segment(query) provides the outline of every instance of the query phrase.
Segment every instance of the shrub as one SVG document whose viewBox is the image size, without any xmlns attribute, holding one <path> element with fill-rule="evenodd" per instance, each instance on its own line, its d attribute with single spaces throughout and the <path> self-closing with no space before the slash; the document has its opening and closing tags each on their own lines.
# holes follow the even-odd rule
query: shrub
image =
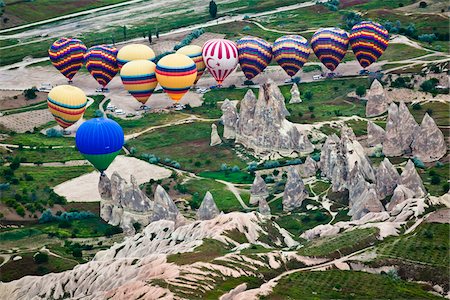
<svg viewBox="0 0 450 300">
<path fill-rule="evenodd" d="M 437 175 L 433 175 L 431 178 L 431 184 L 436 185 L 440 184 L 441 180 L 440 177 L 436 174 Z"/>
<path fill-rule="evenodd" d="M 248 26 L 244 26 L 242 30 L 244 31 L 248 31 L 251 30 L 250 26 L 246 25 Z"/>
<path fill-rule="evenodd" d="M 313 105 L 309 105 L 311 106 L 308 106 L 308 110 L 311 112 L 313 112 L 315 108 Z"/>
<path fill-rule="evenodd" d="M 425 1 L 421 1 L 419 4 L 419 8 L 426 8 L 427 7 L 427 3 Z"/>
<path fill-rule="evenodd" d="M 412 109 L 415 110 L 421 110 L 422 107 L 420 103 L 415 103 L 412 105 Z"/>
<path fill-rule="evenodd" d="M 81 258 L 82 256 L 82 250 L 79 248 L 74 248 L 72 251 L 72 255 L 77 258 Z"/>
<path fill-rule="evenodd" d="M 313 97 L 313 92 L 308 90 L 308 92 L 307 90 L 304 94 L 304 98 L 307 100 L 311 100 Z"/>
<path fill-rule="evenodd" d="M 427 43 L 431 44 L 432 42 L 437 40 L 437 36 L 433 33 L 434 34 L 423 34 L 418 36 L 418 40 L 423 42 L 427 42 Z"/>
<path fill-rule="evenodd" d="M 442 189 L 443 192 L 446 193 L 450 190 L 450 184 L 447 182 L 443 184 Z"/>
<path fill-rule="evenodd" d="M 95 109 L 94 116 L 94 117 L 99 118 L 104 116 L 103 112 L 99 109 L 97 109 L 96 111 Z"/>
<path fill-rule="evenodd" d="M 25 211 L 23 207 L 21 206 L 19 206 L 15 208 L 16 212 L 19 216 L 24 217 L 25 215 Z"/>
<path fill-rule="evenodd" d="M 240 168 L 237 166 L 233 166 L 231 170 L 231 171 L 235 173 L 240 171 Z"/>
<path fill-rule="evenodd" d="M 40 264 L 48 262 L 48 254 L 41 252 L 37 252 L 33 257 L 33 258 L 35 262 L 35 263 Z"/>
<path fill-rule="evenodd" d="M 47 138 L 48 137 L 59 137 L 63 136 L 63 134 L 61 130 L 58 130 L 54 128 L 51 128 L 46 131 Z"/>
<path fill-rule="evenodd" d="M 362 86 L 358 86 L 355 91 L 356 92 L 356 96 L 357 95 L 360 97 L 364 96 L 366 93 L 366 87 Z"/>
<path fill-rule="evenodd" d="M 37 89 L 36 87 L 33 87 L 29 89 L 25 89 L 23 93 L 23 94 L 27 100 L 31 100 L 36 98 L 37 97 L 36 93 Z"/>
<path fill-rule="evenodd" d="M 424 164 L 419 158 L 415 157 L 412 160 L 415 166 L 422 169 L 425 169 L 425 165 Z"/>
</svg>

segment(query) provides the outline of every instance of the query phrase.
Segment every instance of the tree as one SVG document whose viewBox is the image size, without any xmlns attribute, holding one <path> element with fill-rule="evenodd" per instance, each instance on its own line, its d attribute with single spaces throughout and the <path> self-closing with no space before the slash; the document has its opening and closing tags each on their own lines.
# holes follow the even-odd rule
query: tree
<svg viewBox="0 0 450 300">
<path fill-rule="evenodd" d="M 311 100 L 313 96 L 313 93 L 312 92 L 308 90 L 308 91 L 305 92 L 304 97 L 306 100 Z"/>
<path fill-rule="evenodd" d="M 23 207 L 21 206 L 19 206 L 15 208 L 17 214 L 20 216 L 24 217 L 25 213 L 25 211 Z"/>
<path fill-rule="evenodd" d="M 82 256 L 82 250 L 79 248 L 74 248 L 72 251 L 72 255 L 77 258 L 81 258 Z"/>
<path fill-rule="evenodd" d="M 23 93 L 26 99 L 29 100 L 35 99 L 37 97 L 36 92 L 37 91 L 36 87 L 33 87 L 29 89 L 25 89 Z"/>
<path fill-rule="evenodd" d="M 434 41 L 438 40 L 437 39 L 436 35 L 434 33 L 432 34 L 423 34 L 418 36 L 419 41 L 426 42 L 430 44 Z"/>
<path fill-rule="evenodd" d="M 152 32 L 150 29 L 148 33 L 148 39 L 150 45 L 152 42 Z"/>
<path fill-rule="evenodd" d="M 419 4 L 419 8 L 426 8 L 427 7 L 427 3 L 425 1 L 421 1 Z"/>
<path fill-rule="evenodd" d="M 41 252 L 37 252 L 33 257 L 33 258 L 35 262 L 35 263 L 39 264 L 48 262 L 48 254 Z"/>
<path fill-rule="evenodd" d="M 95 110 L 94 115 L 94 117 L 99 118 L 99 117 L 103 117 L 104 114 L 103 113 L 100 109 L 96 109 L 98 110 Z"/>
<path fill-rule="evenodd" d="M 366 93 L 366 87 L 362 86 L 358 86 L 356 89 L 356 91 L 355 91 L 357 96 L 361 97 L 365 95 Z"/>
<path fill-rule="evenodd" d="M 214 0 L 211 0 L 209 4 L 209 11 L 210 15 L 212 18 L 216 18 L 217 14 L 217 5 Z"/>
</svg>

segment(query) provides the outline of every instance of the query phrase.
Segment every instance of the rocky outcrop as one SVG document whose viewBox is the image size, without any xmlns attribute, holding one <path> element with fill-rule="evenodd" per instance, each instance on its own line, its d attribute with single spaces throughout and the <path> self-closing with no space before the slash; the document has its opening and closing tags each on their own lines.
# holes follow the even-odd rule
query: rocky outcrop
<svg viewBox="0 0 450 300">
<path fill-rule="evenodd" d="M 366 185 L 366 187 L 360 196 L 358 200 L 354 202 L 352 207 L 348 214 L 352 216 L 352 220 L 359 220 L 364 216 L 369 213 L 376 213 L 384 211 L 384 207 L 378 198 L 374 185 Z"/>
<path fill-rule="evenodd" d="M 153 213 L 151 217 L 151 221 L 153 222 L 161 220 L 167 220 L 172 221 L 176 223 L 180 216 L 181 216 L 176 205 L 164 189 L 159 184 L 155 190 L 154 197 L 154 204 Z"/>
<path fill-rule="evenodd" d="M 283 209 L 285 211 L 291 211 L 301 206 L 302 202 L 309 195 L 306 189 L 303 181 L 300 176 L 298 172 L 295 168 L 291 166 L 288 170 L 288 174 L 282 201 Z"/>
<path fill-rule="evenodd" d="M 412 115 L 407 107 L 404 102 L 400 102 L 399 107 L 399 122 L 397 123 L 399 126 L 399 131 L 401 138 L 402 142 L 401 147 L 405 154 L 411 153 L 411 145 L 419 129 L 419 126 Z"/>
<path fill-rule="evenodd" d="M 391 163 L 388 158 L 385 158 L 380 164 L 376 172 L 376 189 L 379 199 L 383 199 L 388 196 L 393 194 L 395 189 L 400 181 L 400 176 L 397 171 L 397 170 Z"/>
<path fill-rule="evenodd" d="M 153 203 L 140 189 L 134 177 L 131 175 L 131 184 L 129 184 L 116 172 L 114 172 L 110 180 L 106 175 L 102 175 L 98 184 L 99 192 L 102 198 L 100 205 L 100 216 L 107 222 L 112 225 L 121 227 L 125 233 L 130 235 L 135 233 L 135 230 L 132 224 L 137 222 L 145 226 L 150 222 L 150 217 L 152 213 Z"/>
<path fill-rule="evenodd" d="M 212 194 L 208 191 L 205 196 L 198 210 L 196 215 L 198 220 L 209 220 L 214 218 L 220 214 L 220 212 L 215 203 Z"/>
<path fill-rule="evenodd" d="M 259 212 L 263 215 L 271 216 L 271 211 L 269 206 L 266 200 L 264 199 L 260 199 L 258 205 Z"/>
<path fill-rule="evenodd" d="M 222 112 L 222 116 L 221 119 L 224 126 L 223 138 L 226 139 L 235 139 L 236 137 L 236 127 L 238 119 L 238 113 L 236 108 L 230 100 L 226 99 L 223 103 L 221 107 Z"/>
<path fill-rule="evenodd" d="M 385 136 L 385 131 L 383 128 L 376 124 L 371 121 L 368 121 L 367 128 L 367 143 L 369 147 L 371 147 L 382 144 L 384 142 Z"/>
<path fill-rule="evenodd" d="M 385 138 L 383 144 L 383 153 L 387 156 L 401 156 L 404 152 L 401 147 L 402 143 L 402 138 L 400 134 L 399 123 L 399 111 L 398 107 L 395 103 L 391 103 L 389 107 L 387 120 L 385 134 Z"/>
<path fill-rule="evenodd" d="M 290 90 L 291 96 L 291 100 L 290 98 L 289 104 L 294 104 L 301 103 L 302 101 L 300 97 L 300 93 L 298 87 L 296 83 L 293 83 L 293 84 Z"/>
<path fill-rule="evenodd" d="M 445 142 L 444 136 L 440 129 L 437 126 L 433 119 L 426 113 L 418 130 L 412 143 L 412 151 L 414 156 L 418 158 L 424 162 L 432 162 L 440 159 L 446 154 L 447 150 L 447 146 Z"/>
<path fill-rule="evenodd" d="M 217 126 L 213 123 L 211 126 L 211 131 L 210 146 L 215 146 L 221 144 L 222 142 L 219 135 L 217 130 Z"/>
<path fill-rule="evenodd" d="M 249 201 L 251 205 L 255 205 L 259 203 L 258 202 L 262 200 L 266 200 L 269 195 L 267 188 L 267 186 L 263 178 L 258 174 L 256 174 L 255 178 L 251 187 L 250 194 L 250 199 Z"/>
<path fill-rule="evenodd" d="M 344 154 L 346 161 L 346 165 L 349 173 L 354 167 L 356 163 L 358 163 L 361 173 L 365 179 L 371 182 L 375 182 L 375 173 L 370 160 L 366 154 L 361 144 L 355 139 L 350 138 L 346 135 L 344 131 L 341 131 L 341 141 L 342 153 Z"/>
<path fill-rule="evenodd" d="M 387 111 L 388 107 L 388 102 L 385 91 L 382 85 L 379 81 L 375 79 L 372 83 L 370 88 L 366 96 L 367 100 L 366 109 L 366 116 L 371 117 L 380 115 Z"/>
<path fill-rule="evenodd" d="M 308 153 L 312 152 L 314 148 L 308 139 L 307 135 L 297 129 L 297 127 L 286 119 L 289 114 L 285 106 L 285 100 L 281 92 L 274 82 L 270 80 L 260 87 L 259 97 L 258 101 L 251 90 L 249 90 L 240 104 L 240 110 L 238 119 L 234 129 L 236 136 L 236 142 L 241 144 L 247 148 L 253 149 L 257 155 L 275 154 L 274 153 L 286 156 L 293 156 L 299 153 Z M 233 124 L 234 117 L 230 117 L 231 113 L 226 110 L 227 115 L 223 116 L 224 124 L 229 127 Z"/>
<path fill-rule="evenodd" d="M 422 197 L 427 194 L 426 193 L 426 189 L 425 189 L 421 178 L 417 172 L 415 168 L 414 163 L 410 160 L 409 160 L 406 165 L 401 175 L 400 182 L 403 185 L 414 192 L 414 196 L 415 198 Z"/>
<path fill-rule="evenodd" d="M 300 175 L 303 177 L 310 177 L 315 176 L 316 173 L 318 168 L 318 163 L 313 159 L 309 156 L 308 156 L 305 161 L 305 163 L 298 166 Z"/>
<path fill-rule="evenodd" d="M 387 211 L 392 211 L 395 207 L 397 205 L 403 202 L 408 199 L 414 198 L 415 194 L 416 193 L 403 185 L 398 185 L 395 189 L 392 196 L 390 201 L 387 206 Z"/>
<path fill-rule="evenodd" d="M 320 168 L 323 176 L 329 179 L 332 183 L 332 188 L 333 192 L 344 191 L 346 188 L 346 184 L 348 172 L 347 162 L 344 155 L 342 151 L 341 142 L 339 138 L 336 134 L 331 134 L 333 135 L 328 136 L 322 148 L 320 162 Z"/>
<path fill-rule="evenodd" d="M 359 167 L 356 163 L 356 165 L 349 174 L 347 184 L 347 188 L 349 192 L 349 208 L 350 210 L 349 215 L 353 215 L 354 208 L 357 203 L 361 201 L 361 198 L 367 188 L 368 184 L 365 180 L 359 169 Z"/>
</svg>

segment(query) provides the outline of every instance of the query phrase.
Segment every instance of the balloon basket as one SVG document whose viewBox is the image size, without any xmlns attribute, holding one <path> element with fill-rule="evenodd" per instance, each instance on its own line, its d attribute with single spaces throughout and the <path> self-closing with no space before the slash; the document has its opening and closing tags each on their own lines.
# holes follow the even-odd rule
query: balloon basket
<svg viewBox="0 0 450 300">
<path fill-rule="evenodd" d="M 71 85 L 73 84 L 73 81 L 72 80 L 68 80 L 68 84 Z"/>
</svg>

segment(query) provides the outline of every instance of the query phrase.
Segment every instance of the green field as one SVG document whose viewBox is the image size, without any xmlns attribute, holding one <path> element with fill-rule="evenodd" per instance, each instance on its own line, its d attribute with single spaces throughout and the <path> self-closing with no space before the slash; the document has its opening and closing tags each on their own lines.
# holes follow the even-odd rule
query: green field
<svg viewBox="0 0 450 300">
<path fill-rule="evenodd" d="M 368 228 L 364 229 L 356 229 L 344 232 L 334 236 L 326 237 L 315 239 L 306 244 L 304 248 L 301 248 L 298 252 L 300 255 L 326 257 L 339 257 L 351 253 L 369 246 L 377 241 L 378 230 L 375 228 Z"/>
<path fill-rule="evenodd" d="M 262 298 L 275 300 L 288 299 L 442 299 L 423 290 L 419 284 L 411 283 L 398 279 L 394 279 L 389 276 L 352 271 L 328 270 L 329 271 L 307 272 L 297 272 L 283 277 L 274 288 L 270 295 Z"/>
<path fill-rule="evenodd" d="M 130 134 L 134 133 L 139 132 L 145 129 L 153 126 L 157 126 L 177 121 L 183 119 L 187 118 L 188 116 L 181 113 L 172 112 L 168 113 L 145 113 L 142 117 L 134 119 L 127 119 L 117 118 L 109 114 L 108 113 L 108 118 L 109 118 L 117 122 L 123 129 L 125 134 Z"/>
<path fill-rule="evenodd" d="M 208 178 L 217 179 L 234 183 L 243 184 L 250 184 L 254 181 L 254 176 L 246 172 L 242 171 L 237 172 L 227 171 L 203 171 L 205 172 L 200 172 L 198 175 L 202 177 Z"/>
<path fill-rule="evenodd" d="M 377 248 L 377 253 L 379 258 L 387 258 L 404 259 L 404 260 L 427 264 L 438 267 L 443 267 L 448 268 L 450 264 L 450 259 L 448 254 L 450 249 L 449 240 L 450 224 L 425 223 L 421 225 L 412 233 L 407 235 L 403 235 L 399 237 L 389 237 L 382 242 Z"/>
<path fill-rule="evenodd" d="M 70 147 L 75 145 L 75 139 L 72 137 L 49 137 L 43 134 L 39 133 L 20 133 L 12 135 L 3 141 L 4 143 L 35 147 L 40 146 L 61 146 Z"/>
<path fill-rule="evenodd" d="M 22 162 L 33 163 L 58 162 L 65 162 L 73 160 L 81 160 L 85 158 L 74 148 L 70 147 L 64 147 L 66 148 L 61 148 L 47 149 L 43 148 L 33 149 L 28 149 L 16 150 L 10 155 L 20 157 Z M 5 156 L 6 158 L 9 156 Z"/>
</svg>

